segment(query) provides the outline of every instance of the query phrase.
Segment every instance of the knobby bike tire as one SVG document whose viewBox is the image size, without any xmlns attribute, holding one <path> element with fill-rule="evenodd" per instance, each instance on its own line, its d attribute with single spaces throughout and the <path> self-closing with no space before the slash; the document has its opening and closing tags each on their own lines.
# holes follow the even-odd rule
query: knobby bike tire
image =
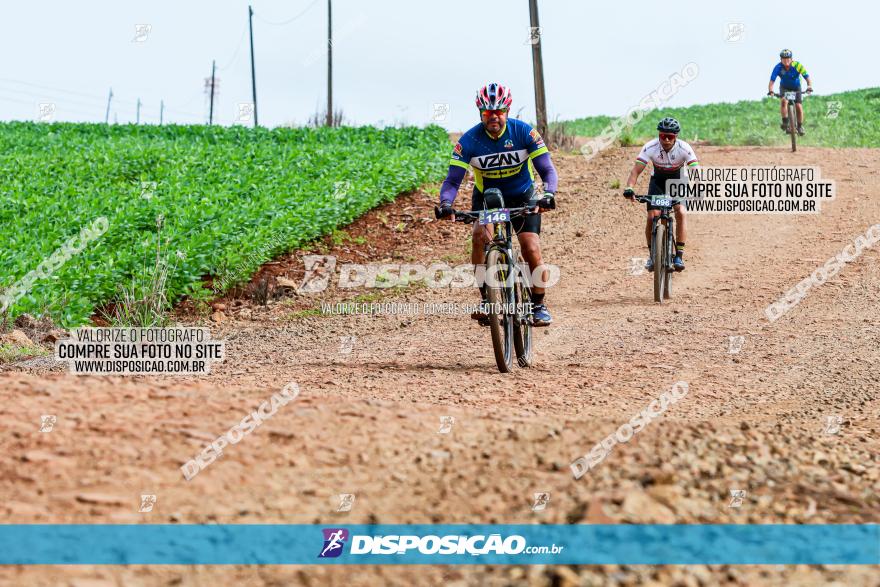
<svg viewBox="0 0 880 587">
<path fill-rule="evenodd" d="M 491 336 L 496 363 L 500 372 L 505 373 L 510 372 L 513 367 L 513 351 L 512 347 L 513 331 L 513 324 L 508 315 L 504 313 L 503 308 L 510 297 L 508 289 L 512 290 L 512 286 L 506 285 L 508 268 L 506 255 L 498 249 L 491 249 L 486 256 L 487 278 L 487 295 L 490 306 L 487 310 Z M 491 271 L 494 278 L 494 285 L 490 285 L 488 277 Z"/>
<path fill-rule="evenodd" d="M 515 280 L 514 301 L 516 305 L 517 312 L 514 318 L 514 344 L 517 360 L 520 367 L 531 367 L 534 363 L 532 335 L 531 315 L 524 310 L 531 301 L 531 291 L 520 271 L 517 271 L 517 279 Z M 519 268 L 523 262 L 520 256 L 517 260 Z"/>
<path fill-rule="evenodd" d="M 666 227 L 659 219 L 656 224 L 651 252 L 653 258 L 654 268 L 654 301 L 662 304 L 663 291 L 666 269 L 665 262 Z"/>
<path fill-rule="evenodd" d="M 671 285 L 675 271 L 672 265 L 675 253 L 675 243 L 672 228 L 667 227 L 668 232 L 666 241 L 667 245 L 666 249 L 667 251 L 666 255 L 667 267 L 671 268 L 666 273 L 664 282 L 663 295 L 664 299 L 671 299 L 672 295 Z"/>
</svg>

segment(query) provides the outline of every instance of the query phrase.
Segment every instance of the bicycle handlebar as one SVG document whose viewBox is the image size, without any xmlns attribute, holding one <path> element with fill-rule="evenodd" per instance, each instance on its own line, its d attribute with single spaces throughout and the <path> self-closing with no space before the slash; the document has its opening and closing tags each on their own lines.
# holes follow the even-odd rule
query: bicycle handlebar
<svg viewBox="0 0 880 587">
<path fill-rule="evenodd" d="M 634 199 L 639 202 L 651 204 L 654 200 L 652 199 L 662 197 L 667 197 L 673 200 L 677 199 L 672 197 L 664 194 L 659 194 L 657 195 L 634 195 Z M 673 206 L 674 205 L 681 202 L 673 202 Z"/>
<path fill-rule="evenodd" d="M 781 92 L 779 93 L 775 92 L 771 92 L 771 93 L 774 97 L 782 99 L 784 96 L 785 92 Z M 802 96 L 807 95 L 812 93 L 812 88 L 806 88 L 808 89 L 802 91 Z"/>
<path fill-rule="evenodd" d="M 479 217 L 481 210 L 463 211 L 459 211 L 452 209 L 453 215 L 456 221 L 459 221 L 467 224 L 475 222 Z M 511 219 L 521 216 L 533 214 L 537 214 L 537 203 L 533 206 L 527 206 L 515 208 L 508 208 Z M 435 217 L 439 219 L 439 207 L 435 207 Z"/>
</svg>

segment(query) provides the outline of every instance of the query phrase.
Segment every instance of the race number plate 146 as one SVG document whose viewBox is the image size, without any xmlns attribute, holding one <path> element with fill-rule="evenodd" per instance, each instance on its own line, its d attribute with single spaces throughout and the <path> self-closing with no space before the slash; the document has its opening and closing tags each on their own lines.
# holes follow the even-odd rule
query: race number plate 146
<svg viewBox="0 0 880 587">
<path fill-rule="evenodd" d="M 510 214 L 509 209 L 503 208 L 502 209 L 486 210 L 480 211 L 479 220 L 479 224 L 484 225 L 510 221 Z"/>
</svg>

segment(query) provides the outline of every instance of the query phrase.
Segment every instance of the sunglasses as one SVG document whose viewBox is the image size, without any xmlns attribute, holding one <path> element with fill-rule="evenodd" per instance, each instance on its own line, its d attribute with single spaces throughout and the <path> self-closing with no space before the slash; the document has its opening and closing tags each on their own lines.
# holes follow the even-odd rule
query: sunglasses
<svg viewBox="0 0 880 587">
<path fill-rule="evenodd" d="M 481 110 L 481 116 L 485 117 L 498 116 L 502 116 L 508 112 L 507 107 L 502 109 L 497 109 L 493 110 L 485 109 Z"/>
<path fill-rule="evenodd" d="M 661 140 L 672 141 L 670 140 L 675 140 L 677 135 L 673 133 L 660 133 L 659 136 Z"/>
</svg>

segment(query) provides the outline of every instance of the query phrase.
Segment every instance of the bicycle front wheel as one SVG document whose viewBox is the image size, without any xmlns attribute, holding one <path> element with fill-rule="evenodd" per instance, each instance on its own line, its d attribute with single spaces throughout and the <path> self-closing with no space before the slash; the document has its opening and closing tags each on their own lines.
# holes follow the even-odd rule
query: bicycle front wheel
<svg viewBox="0 0 880 587">
<path fill-rule="evenodd" d="M 665 256 L 666 260 L 666 266 L 670 269 L 665 273 L 663 293 L 664 299 L 671 299 L 672 295 L 671 285 L 675 271 L 672 267 L 676 249 L 674 240 L 672 236 L 672 228 L 667 228 L 668 232 L 667 245 L 667 252 Z"/>
<path fill-rule="evenodd" d="M 789 128 L 791 140 L 791 148 L 792 152 L 796 152 L 797 124 L 797 109 L 795 104 L 790 100 L 788 109 L 789 111 Z"/>
<path fill-rule="evenodd" d="M 486 259 L 486 286 L 489 305 L 487 310 L 493 347 L 497 366 L 500 372 L 505 373 L 510 372 L 513 368 L 513 320 L 516 314 L 511 314 L 508 310 L 513 297 L 513 283 L 509 273 L 508 256 L 498 249 L 491 249 L 488 253 Z"/>
<path fill-rule="evenodd" d="M 653 258 L 654 282 L 654 298 L 655 302 L 662 303 L 664 286 L 667 269 L 665 255 L 666 233 L 667 228 L 662 222 L 658 220 L 655 227 L 654 235 L 651 252 Z"/>
</svg>

